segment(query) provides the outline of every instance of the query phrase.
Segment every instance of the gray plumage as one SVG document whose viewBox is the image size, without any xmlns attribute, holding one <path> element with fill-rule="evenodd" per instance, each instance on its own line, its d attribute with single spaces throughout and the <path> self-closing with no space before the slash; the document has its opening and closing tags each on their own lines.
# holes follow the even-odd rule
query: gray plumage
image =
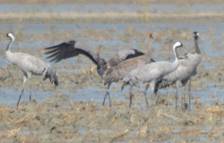
<svg viewBox="0 0 224 143">
<path fill-rule="evenodd" d="M 45 53 L 50 60 L 51 61 L 58 62 L 64 59 L 71 58 L 69 57 L 74 57 L 80 54 L 85 56 L 89 58 L 97 67 L 97 72 L 104 82 L 104 85 L 108 87 L 106 88 L 109 90 L 111 84 L 118 81 L 124 77 L 125 73 L 127 73 L 132 69 L 136 67 L 139 63 L 145 63 L 145 58 L 144 53 L 136 49 L 119 50 L 117 54 L 107 61 L 104 59 L 100 57 L 99 52 L 98 54 L 94 54 L 90 52 L 80 48 L 75 47 L 75 41 L 68 41 L 70 42 L 66 42 L 50 47 L 46 48 L 46 52 Z M 108 96 L 109 98 L 109 105 L 111 105 L 111 99 L 110 101 L 109 91 L 108 91 L 107 91 L 104 97 L 103 104 L 105 104 L 106 97 Z"/>
<path fill-rule="evenodd" d="M 58 84 L 58 79 L 55 71 L 51 68 L 49 64 L 48 64 L 42 60 L 29 54 L 20 52 L 11 52 L 11 48 L 13 43 L 15 40 L 15 38 L 13 34 L 12 33 L 8 33 L 7 35 L 11 40 L 6 49 L 5 55 L 6 53 L 6 59 L 13 64 L 17 65 L 23 73 L 23 87 L 17 103 L 17 107 L 18 107 L 20 100 L 21 97 L 24 91 L 25 82 L 26 82 L 29 77 L 30 79 L 32 75 L 36 75 L 44 77 L 43 78 L 43 80 L 49 79 L 51 83 L 55 85 L 56 87 Z"/>
<path fill-rule="evenodd" d="M 110 90 L 110 87 L 112 83 L 117 82 L 121 80 L 132 70 L 136 68 L 144 65 L 148 63 L 154 62 L 154 60 L 152 58 L 151 61 L 146 61 L 146 55 L 144 55 L 142 56 L 137 57 L 130 59 L 129 59 L 120 63 L 117 66 L 113 66 L 115 67 L 109 69 L 103 77 L 104 81 L 104 85 L 108 86 L 107 87 L 107 90 Z M 108 95 L 110 102 L 110 98 L 109 91 L 107 91 L 104 97 L 103 106 Z M 146 103 L 148 106 L 148 103 L 146 99 Z"/>
<path fill-rule="evenodd" d="M 71 41 L 65 42 L 49 47 L 45 48 L 46 52 L 45 53 L 50 61 L 51 62 L 59 62 L 62 60 L 80 55 L 83 55 L 87 57 L 97 66 L 97 71 L 98 73 L 101 77 L 106 73 L 104 72 L 110 68 L 115 66 L 121 62 L 131 58 L 136 57 L 143 55 L 144 55 L 144 53 L 136 49 L 129 49 L 119 50 L 112 58 L 107 61 L 104 59 L 100 57 L 99 53 L 95 54 L 91 52 L 81 48 L 76 47 L 76 41 L 72 40 Z"/>
<path fill-rule="evenodd" d="M 146 54 L 133 58 L 126 60 L 116 65 L 118 66 L 113 66 L 113 68 L 109 69 L 106 73 L 104 77 L 105 84 L 107 84 L 111 82 L 116 82 L 123 79 L 130 71 L 138 67 L 155 61 L 151 56 L 152 48 L 152 42 L 153 36 L 151 32 L 149 32 L 148 35 L 147 39 L 149 39 L 147 44 L 148 52 Z M 130 49 L 129 52 L 131 52 Z"/>
<path fill-rule="evenodd" d="M 184 86 L 186 85 L 188 81 L 190 81 L 192 76 L 194 76 L 197 72 L 197 68 L 201 61 L 201 53 L 198 44 L 199 33 L 198 32 L 194 32 L 193 34 L 194 40 L 194 51 L 185 55 L 184 58 L 180 59 L 179 62 L 180 63 L 177 69 L 173 72 L 167 75 L 157 84 L 156 91 L 161 88 L 163 88 L 167 87 L 176 83 L 177 88 L 178 90 L 179 86 Z M 189 98 L 189 103 L 190 101 L 190 82 L 188 88 L 189 94 L 188 92 Z M 178 98 L 176 94 L 176 107 L 177 105 L 177 98 Z"/>
<path fill-rule="evenodd" d="M 138 56 L 136 55 L 142 56 L 140 55 L 144 55 L 144 53 L 136 49 L 122 49 L 124 50 L 119 50 L 108 62 L 109 67 L 113 67 L 117 65 L 123 61 L 128 60 L 126 59 L 130 59 L 136 57 Z"/>
<path fill-rule="evenodd" d="M 122 88 L 123 86 L 128 84 L 131 86 L 130 91 L 130 101 L 129 106 L 131 106 L 132 102 L 132 95 L 133 97 L 132 91 L 132 87 L 140 82 L 146 83 L 150 83 L 151 90 L 155 93 L 156 83 L 160 81 L 163 77 L 172 72 L 176 70 L 179 65 L 179 60 L 176 55 L 176 49 L 180 47 L 182 47 L 182 43 L 178 42 L 176 42 L 173 46 L 173 52 L 175 57 L 175 61 L 174 62 L 164 61 L 155 62 L 147 64 L 145 64 L 134 69 L 129 72 L 123 79 L 124 84 L 123 84 Z"/>
<path fill-rule="evenodd" d="M 135 58 L 129 59 L 120 63 L 116 66 L 113 67 L 108 70 L 107 71 L 103 78 L 104 78 L 104 83 L 107 84 L 114 82 L 116 82 L 123 79 L 129 72 L 139 66 L 147 64 L 147 62 L 145 60 L 145 54 L 144 56 L 140 56 Z M 155 60 L 151 60 L 152 63 Z"/>
<path fill-rule="evenodd" d="M 119 82 L 121 80 L 132 70 L 140 66 L 142 66 L 149 63 L 155 62 L 155 61 L 152 57 L 151 59 L 152 45 L 152 41 L 153 37 L 152 33 L 148 33 L 148 38 L 146 39 L 149 39 L 147 47 L 148 48 L 148 52 L 146 54 L 136 57 L 125 60 L 121 62 L 112 68 L 108 69 L 106 73 L 103 77 L 104 81 L 104 85 L 108 86 L 107 87 L 107 91 L 104 97 L 103 104 L 103 106 L 108 95 L 109 99 L 109 103 L 110 101 L 110 96 L 109 92 L 111 84 L 115 82 Z M 148 105 L 148 101 L 145 95 L 145 100 L 147 107 Z"/>
</svg>

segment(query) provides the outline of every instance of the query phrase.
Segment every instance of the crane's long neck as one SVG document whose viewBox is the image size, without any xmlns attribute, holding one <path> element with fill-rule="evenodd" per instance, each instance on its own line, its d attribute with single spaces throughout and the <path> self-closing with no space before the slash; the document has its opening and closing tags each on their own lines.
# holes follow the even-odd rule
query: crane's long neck
<svg viewBox="0 0 224 143">
<path fill-rule="evenodd" d="M 75 48 L 76 52 L 79 51 L 77 52 L 87 57 L 96 65 L 98 65 L 98 63 L 95 57 L 89 52 L 80 48 Z"/>
<path fill-rule="evenodd" d="M 10 51 L 13 43 L 14 43 L 14 39 L 11 39 L 11 40 L 7 46 L 6 51 Z"/>
<path fill-rule="evenodd" d="M 153 40 L 150 36 L 149 38 L 146 39 L 148 39 L 147 42 L 147 48 L 146 55 L 150 57 L 151 57 L 153 51 L 152 50 L 152 44 Z"/>
<path fill-rule="evenodd" d="M 94 55 L 89 52 L 80 48 L 75 48 L 76 51 L 78 51 L 78 53 L 83 55 L 87 57 L 97 66 L 97 70 L 98 74 L 102 77 L 104 74 L 107 68 L 107 64 L 105 60 L 99 57 L 99 55 L 97 56 L 92 56 Z"/>
<path fill-rule="evenodd" d="M 177 46 L 173 46 L 173 51 L 175 58 L 175 62 L 179 61 L 178 60 L 177 51 Z"/>
<path fill-rule="evenodd" d="M 201 54 L 200 47 L 199 49 L 198 42 L 198 38 L 196 36 L 194 39 L 195 52 L 198 54 Z"/>
</svg>

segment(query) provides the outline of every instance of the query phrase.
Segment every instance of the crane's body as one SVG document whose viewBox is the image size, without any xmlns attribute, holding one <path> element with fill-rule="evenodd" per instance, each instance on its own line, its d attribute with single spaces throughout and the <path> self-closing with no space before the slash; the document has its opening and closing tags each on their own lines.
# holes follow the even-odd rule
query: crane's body
<svg viewBox="0 0 224 143">
<path fill-rule="evenodd" d="M 99 52 L 98 54 L 94 54 L 90 52 L 80 48 L 75 47 L 75 41 L 70 41 L 68 42 L 64 42 L 60 44 L 50 47 L 46 48 L 47 51 L 44 53 L 47 54 L 50 61 L 58 62 L 64 59 L 77 56 L 80 54 L 85 56 L 89 58 L 96 66 L 98 75 L 103 79 L 105 87 L 106 86 L 107 86 L 107 90 L 109 90 L 110 86 L 113 82 L 117 82 L 123 78 L 129 71 L 144 63 L 146 58 L 144 53 L 136 49 L 126 49 L 118 51 L 111 59 L 107 60 L 107 61 L 99 56 Z M 103 104 L 104 105 L 105 104 L 105 100 L 108 95 L 109 98 L 109 105 L 111 105 L 111 99 L 110 101 L 109 91 L 107 91 L 104 97 Z"/>
<path fill-rule="evenodd" d="M 124 78 L 125 83 L 126 82 L 129 80 L 131 80 L 133 82 L 138 81 L 145 82 L 149 82 L 153 80 L 158 80 L 162 78 L 165 75 L 173 71 L 177 68 L 178 63 L 176 61 L 174 65 L 173 63 L 166 61 L 161 61 L 159 62 L 158 62 L 147 64 L 143 66 L 141 66 L 133 70 L 129 73 L 127 78 Z M 168 66 L 169 68 L 165 67 Z"/>
<path fill-rule="evenodd" d="M 20 52 L 11 52 L 11 47 L 15 39 L 14 35 L 12 33 L 8 33 L 7 35 L 11 40 L 11 41 L 7 47 L 6 50 L 5 55 L 6 53 L 6 59 L 13 64 L 14 64 L 21 69 L 20 70 L 23 72 L 23 85 L 19 99 L 17 102 L 17 108 L 18 108 L 21 97 L 24 91 L 25 82 L 26 82 L 29 77 L 30 79 L 32 75 L 34 75 L 43 76 L 43 80 L 49 79 L 51 83 L 55 85 L 56 87 L 58 84 L 58 79 L 55 71 L 51 68 L 49 64 L 38 58 L 29 54 Z"/>
<path fill-rule="evenodd" d="M 145 54 L 141 52 L 136 49 L 123 49 L 125 50 L 120 50 L 109 60 L 108 61 L 108 68 L 112 68 L 124 61 L 128 59 L 132 59 L 133 57 L 135 58 L 139 56 L 143 55 Z"/>
<path fill-rule="evenodd" d="M 150 62 L 146 62 L 145 59 L 145 54 L 144 56 L 134 57 L 136 58 L 129 59 L 120 63 L 116 66 L 115 66 L 107 71 L 105 75 L 103 77 L 104 79 L 104 83 L 107 84 L 119 81 L 123 79 L 130 71 L 136 68 L 144 65 L 148 63 L 150 63 Z M 150 61 L 152 62 L 154 61 Z"/>
<path fill-rule="evenodd" d="M 24 53 L 16 52 L 18 53 L 12 53 L 11 51 L 7 51 L 6 54 L 6 58 L 13 64 L 17 65 L 21 70 L 29 75 L 29 74 L 32 75 L 43 75 L 43 74 L 49 67 L 49 65 L 42 60 L 40 60 L 40 59 L 28 54 Z"/>
<path fill-rule="evenodd" d="M 158 89 L 166 87 L 175 83 L 176 83 L 177 88 L 181 87 L 179 86 L 184 86 L 189 82 L 188 90 L 189 102 L 190 105 L 190 85 L 191 77 L 197 74 L 197 68 L 201 61 L 201 53 L 198 44 L 199 33 L 198 32 L 194 32 L 193 34 L 194 38 L 194 44 L 195 42 L 194 48 L 194 52 L 190 53 L 187 53 L 183 59 L 179 59 L 179 65 L 177 69 L 169 74 L 163 77 L 163 78 L 157 86 L 156 93 Z M 177 105 L 177 101 L 178 97 L 176 97 L 176 107 Z"/>
<path fill-rule="evenodd" d="M 130 84 L 131 87 L 130 92 L 130 101 L 129 106 L 131 106 L 132 102 L 132 95 L 133 97 L 132 90 L 131 92 L 133 86 L 140 82 L 143 83 L 150 83 L 151 90 L 152 90 L 154 94 L 155 92 L 156 83 L 160 81 L 163 77 L 172 72 L 176 70 L 179 64 L 179 61 L 176 55 L 176 48 L 182 47 L 182 43 L 178 42 L 176 42 L 173 46 L 173 50 L 175 57 L 175 61 L 173 62 L 165 61 L 161 61 L 149 63 L 138 67 L 130 71 L 123 79 L 124 85 L 123 83 L 122 89 L 125 85 Z"/>
</svg>

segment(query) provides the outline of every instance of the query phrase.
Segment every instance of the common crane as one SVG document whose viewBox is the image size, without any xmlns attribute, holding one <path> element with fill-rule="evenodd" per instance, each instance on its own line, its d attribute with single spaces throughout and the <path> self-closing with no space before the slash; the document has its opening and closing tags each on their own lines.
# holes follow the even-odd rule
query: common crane
<svg viewBox="0 0 224 143">
<path fill-rule="evenodd" d="M 49 79 L 51 83 L 55 85 L 56 87 L 58 84 L 58 79 L 55 70 L 51 68 L 49 64 L 48 64 L 42 60 L 29 54 L 20 52 L 12 52 L 11 49 L 13 42 L 14 44 L 15 39 L 14 35 L 12 33 L 8 33 L 7 36 L 8 37 L 9 37 L 11 41 L 9 43 L 6 49 L 5 55 L 6 53 L 6 59 L 13 64 L 17 65 L 21 70 L 23 73 L 23 83 L 22 87 L 21 92 L 19 95 L 19 98 L 17 102 L 17 108 L 18 108 L 20 101 L 25 89 L 25 84 L 28 79 L 31 78 L 31 75 L 36 75 L 43 76 L 43 80 Z M 30 94 L 30 98 L 31 100 L 31 96 Z"/>
<path fill-rule="evenodd" d="M 151 59 L 152 46 L 152 42 L 153 36 L 151 32 L 149 33 L 148 34 L 148 38 L 149 40 L 147 46 L 148 49 L 147 53 L 141 56 L 130 59 L 127 60 L 120 63 L 116 66 L 112 68 L 107 71 L 105 76 L 104 79 L 104 84 L 107 85 L 107 91 L 104 97 L 103 105 L 108 95 L 109 101 L 110 99 L 109 90 L 112 83 L 117 82 L 121 80 L 132 70 L 138 67 L 155 61 L 152 57 Z M 148 103 L 147 96 L 148 95 L 144 94 L 145 96 L 145 98 L 146 106 L 150 105 Z"/>
<path fill-rule="evenodd" d="M 130 85 L 129 94 L 130 99 L 129 106 L 130 108 L 132 104 L 132 99 L 133 95 L 132 90 L 133 86 L 139 83 L 139 82 L 148 83 L 150 84 L 150 87 L 153 93 L 154 94 L 155 94 L 156 84 L 165 76 L 170 73 L 174 71 L 178 68 L 179 63 L 179 59 L 177 57 L 176 49 L 181 47 L 183 46 L 181 42 L 176 42 L 173 46 L 173 51 L 175 58 L 174 62 L 164 61 L 160 61 L 142 65 L 132 70 L 123 78 L 123 82 L 122 89 L 127 85 Z"/>
<path fill-rule="evenodd" d="M 188 91 L 189 103 L 189 107 L 190 109 L 191 99 L 191 77 L 195 75 L 197 72 L 197 68 L 201 61 L 201 52 L 198 45 L 199 33 L 197 32 L 193 32 L 194 44 L 194 51 L 190 53 L 188 53 L 183 57 L 179 60 L 179 65 L 177 69 L 173 72 L 163 77 L 163 79 L 159 82 L 158 83 L 156 89 L 156 93 L 158 90 L 159 89 L 164 88 L 176 83 L 177 93 L 179 88 L 179 87 L 184 86 L 188 83 Z M 176 109 L 177 107 L 178 96 L 176 93 Z M 188 82 L 189 80 L 189 84 Z"/>
<path fill-rule="evenodd" d="M 105 103 L 105 101 L 108 95 L 109 100 L 109 104 L 111 107 L 111 101 L 110 97 L 109 92 L 110 87 L 113 82 L 117 82 L 123 78 L 129 71 L 135 68 L 139 65 L 144 63 L 148 60 L 145 59 L 149 59 L 144 53 L 136 49 L 124 50 L 119 51 L 116 55 L 109 60 L 107 62 L 105 59 L 101 58 L 99 54 L 94 54 L 88 51 L 81 48 L 77 48 L 75 45 L 76 41 L 71 41 L 67 42 L 64 42 L 60 44 L 51 47 L 45 48 L 46 50 L 45 54 L 49 56 L 46 57 L 52 62 L 58 62 L 64 59 L 77 56 L 80 54 L 85 56 L 89 58 L 97 67 L 97 72 L 99 76 L 103 79 L 104 83 L 104 84 L 107 88 L 107 90 L 103 100 L 103 106 Z M 153 61 L 153 58 L 148 61 Z"/>
</svg>

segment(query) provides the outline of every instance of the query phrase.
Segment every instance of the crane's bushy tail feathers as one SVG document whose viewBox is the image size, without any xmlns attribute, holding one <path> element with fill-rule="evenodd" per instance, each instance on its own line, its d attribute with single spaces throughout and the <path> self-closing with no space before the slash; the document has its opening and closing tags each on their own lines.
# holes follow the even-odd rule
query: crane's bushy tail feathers
<svg viewBox="0 0 224 143">
<path fill-rule="evenodd" d="M 121 87 L 121 91 L 123 91 L 126 86 L 129 85 L 129 82 L 123 82 L 122 86 Z"/>
<path fill-rule="evenodd" d="M 56 74 L 56 71 L 51 68 L 48 68 L 46 72 L 45 73 L 43 80 L 49 79 L 52 84 L 56 86 L 58 86 L 59 85 L 58 78 Z"/>
<path fill-rule="evenodd" d="M 169 87 L 174 85 L 175 83 L 175 81 L 174 81 L 160 80 L 160 81 L 156 83 L 155 93 L 158 93 L 156 92 L 160 89 Z"/>
<path fill-rule="evenodd" d="M 149 60 L 152 62 L 157 62 L 152 58 Z"/>
</svg>

